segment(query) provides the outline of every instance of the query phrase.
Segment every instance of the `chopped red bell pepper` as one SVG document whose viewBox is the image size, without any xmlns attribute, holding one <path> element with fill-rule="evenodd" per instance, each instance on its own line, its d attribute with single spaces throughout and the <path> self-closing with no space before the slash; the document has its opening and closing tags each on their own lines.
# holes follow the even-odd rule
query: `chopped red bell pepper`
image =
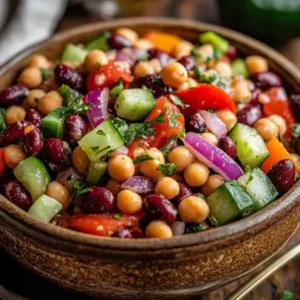
<svg viewBox="0 0 300 300">
<path fill-rule="evenodd" d="M 208 84 L 199 84 L 194 88 L 186 90 L 177 91 L 176 94 L 187 106 L 186 108 L 182 109 L 182 111 L 185 116 L 189 116 L 197 111 L 201 109 L 205 110 L 210 109 L 218 110 L 223 109 L 228 109 L 235 113 L 236 109 L 235 104 L 232 98 L 224 91 L 220 88 L 216 86 Z"/>
<path fill-rule="evenodd" d="M 94 72 L 90 75 L 89 76 L 87 80 L 87 86 L 88 92 L 95 90 L 102 87 L 108 87 L 110 88 L 121 78 L 125 87 L 126 86 L 132 81 L 131 74 L 131 72 L 129 68 L 128 69 L 124 63 L 125 62 L 116 61 L 112 61 L 107 64 L 100 67 L 100 69 Z"/>
<path fill-rule="evenodd" d="M 4 157 L 4 149 L 0 149 L 0 177 L 3 176 L 6 168 L 6 165 Z"/>
<path fill-rule="evenodd" d="M 100 236 L 110 236 L 116 232 L 114 231 L 124 228 L 133 227 L 137 227 L 141 218 L 142 218 L 143 214 L 131 215 L 109 214 L 97 214 L 93 215 L 89 214 L 77 214 L 79 215 L 74 215 L 69 219 L 68 223 L 69 227 L 76 230 L 81 232 L 88 233 Z"/>
</svg>

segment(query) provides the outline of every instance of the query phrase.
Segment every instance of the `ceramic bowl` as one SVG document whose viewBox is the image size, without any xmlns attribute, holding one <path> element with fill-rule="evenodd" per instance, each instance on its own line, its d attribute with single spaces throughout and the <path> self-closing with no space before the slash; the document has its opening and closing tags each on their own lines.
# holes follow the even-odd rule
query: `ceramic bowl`
<svg viewBox="0 0 300 300">
<path fill-rule="evenodd" d="M 79 292 L 111 299 L 125 299 L 184 298 L 210 290 L 235 280 L 249 272 L 269 258 L 286 243 L 296 230 L 300 222 L 300 181 L 288 193 L 261 211 L 241 220 L 222 227 L 170 239 L 148 239 L 134 240 L 98 237 L 60 228 L 40 221 L 29 215 L 4 198 L 0 195 L 0 244 L 22 264 L 49 280 L 63 287 Z M 283 78 L 288 91 L 300 92 L 300 74 L 297 68 L 281 55 L 260 42 L 235 32 L 215 26 L 191 21 L 154 18 L 139 18 L 97 23 L 63 32 L 44 42 L 22 52 L 0 69 L 0 89 L 12 83 L 16 74 L 26 63 L 26 57 L 34 53 L 41 53 L 53 60 L 57 59 L 66 42 L 84 42 L 104 30 L 113 30 L 118 27 L 130 27 L 141 33 L 154 29 L 176 34 L 195 43 L 201 32 L 212 30 L 227 38 L 244 55 L 258 54 L 267 58 L 271 68 Z"/>
</svg>

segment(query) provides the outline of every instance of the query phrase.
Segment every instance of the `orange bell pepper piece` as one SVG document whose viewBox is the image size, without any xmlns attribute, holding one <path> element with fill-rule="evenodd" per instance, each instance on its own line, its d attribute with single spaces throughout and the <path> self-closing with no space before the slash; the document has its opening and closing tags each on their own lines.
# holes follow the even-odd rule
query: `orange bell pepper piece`
<svg viewBox="0 0 300 300">
<path fill-rule="evenodd" d="M 172 49 L 181 39 L 178 37 L 177 36 L 165 33 L 153 31 L 149 32 L 150 33 L 145 34 L 144 38 L 152 42 L 155 48 L 157 48 L 166 52 L 170 53 Z"/>
<path fill-rule="evenodd" d="M 261 167 L 262 171 L 267 174 L 275 164 L 284 159 L 288 159 L 293 161 L 294 162 L 297 173 L 300 174 L 300 167 L 293 159 L 289 153 L 283 145 L 277 138 L 274 138 L 269 141 L 266 144 L 267 149 L 269 150 L 270 156 L 266 159 Z"/>
</svg>

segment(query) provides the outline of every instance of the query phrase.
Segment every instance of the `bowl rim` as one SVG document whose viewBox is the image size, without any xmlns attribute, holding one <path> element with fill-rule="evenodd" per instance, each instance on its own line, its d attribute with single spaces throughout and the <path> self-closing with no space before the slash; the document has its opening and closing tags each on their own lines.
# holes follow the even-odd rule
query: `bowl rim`
<svg viewBox="0 0 300 300">
<path fill-rule="evenodd" d="M 176 236 L 170 239 L 160 239 L 156 238 L 146 239 L 125 239 L 96 236 L 62 228 L 57 226 L 40 220 L 30 215 L 0 195 L 0 218 L 12 224 L 16 222 L 21 223 L 23 227 L 48 237 L 93 247 L 113 249 L 132 250 L 154 250 L 185 247 L 219 242 L 221 246 L 228 243 L 237 243 L 238 239 L 253 235 L 263 230 L 282 218 L 287 214 L 295 207 L 300 204 L 300 180 L 293 187 L 290 191 L 262 210 L 238 221 L 202 232 L 180 236 Z M 63 42 L 68 37 L 73 36 L 95 30 L 100 31 L 113 29 L 119 27 L 131 27 L 146 26 L 157 29 L 166 27 L 183 30 L 206 31 L 212 30 L 242 46 L 264 54 L 269 60 L 274 61 L 284 69 L 283 71 L 297 84 L 300 85 L 300 73 L 297 67 L 275 50 L 266 45 L 247 36 L 229 29 L 215 25 L 184 19 L 176 19 L 156 17 L 138 17 L 136 18 L 128 18 L 89 24 L 61 32 L 48 39 L 22 50 L 15 56 L 0 67 L 0 77 L 13 66 L 33 52 L 46 45 L 53 42 Z"/>
</svg>

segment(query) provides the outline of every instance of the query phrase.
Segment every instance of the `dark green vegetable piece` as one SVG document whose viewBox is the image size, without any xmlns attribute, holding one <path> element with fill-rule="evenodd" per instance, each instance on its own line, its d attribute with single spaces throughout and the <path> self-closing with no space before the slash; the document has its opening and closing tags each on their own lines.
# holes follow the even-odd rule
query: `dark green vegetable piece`
<svg viewBox="0 0 300 300">
<path fill-rule="evenodd" d="M 110 48 L 108 44 L 108 39 L 110 35 L 108 32 L 103 32 L 88 41 L 85 46 L 85 50 L 90 51 L 97 49 L 104 51 L 108 51 Z"/>
</svg>

